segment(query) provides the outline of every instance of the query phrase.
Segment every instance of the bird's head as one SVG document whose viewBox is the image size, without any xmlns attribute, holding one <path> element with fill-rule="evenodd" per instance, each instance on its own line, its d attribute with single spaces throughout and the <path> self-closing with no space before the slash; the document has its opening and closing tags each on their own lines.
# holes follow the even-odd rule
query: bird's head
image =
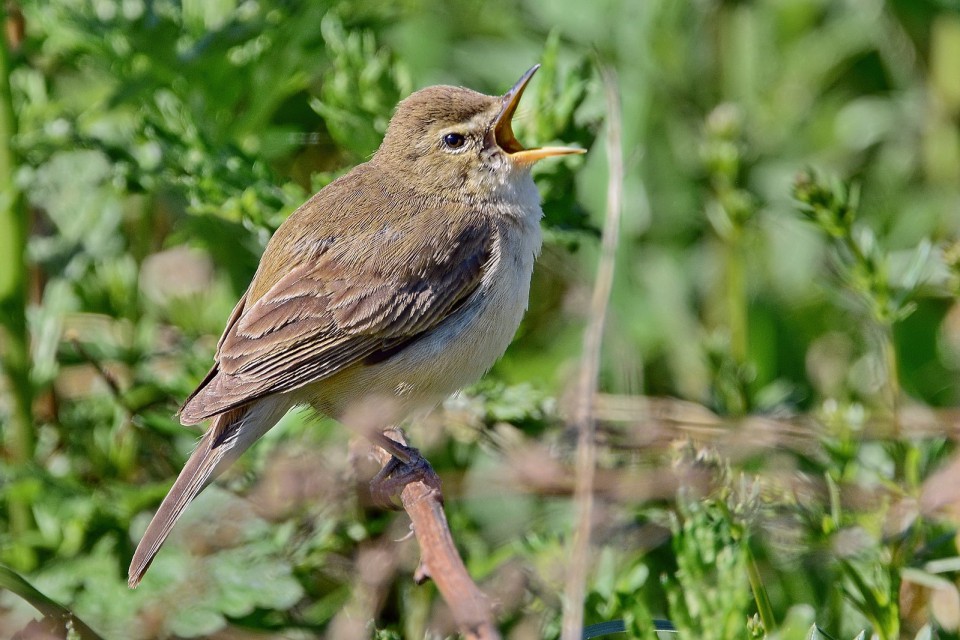
<svg viewBox="0 0 960 640">
<path fill-rule="evenodd" d="M 417 91 L 400 103 L 390 123 L 384 141 L 372 160 L 405 181 L 409 186 L 435 195 L 459 200 L 478 201 L 502 198 L 521 181 L 529 182 L 530 167 L 537 161 L 547 157 L 584 153 L 583 149 L 568 147 L 523 148 L 512 131 L 512 119 L 524 90 L 540 65 L 536 65 L 524 74 L 516 84 L 502 96 L 488 96 L 462 87 L 434 86 Z"/>
</svg>

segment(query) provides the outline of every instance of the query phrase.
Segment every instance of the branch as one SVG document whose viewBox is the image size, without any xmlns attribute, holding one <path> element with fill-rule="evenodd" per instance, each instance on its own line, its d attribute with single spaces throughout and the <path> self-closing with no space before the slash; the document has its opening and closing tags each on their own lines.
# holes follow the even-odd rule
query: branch
<svg viewBox="0 0 960 640">
<path fill-rule="evenodd" d="M 576 388 L 573 422 L 578 431 L 575 492 L 575 502 L 578 516 L 565 589 L 562 640 L 580 640 L 583 626 L 583 610 L 587 575 L 590 564 L 590 547 L 596 455 L 595 434 L 595 420 L 592 409 L 597 388 L 602 340 L 615 268 L 615 254 L 618 245 L 624 175 L 619 89 L 614 72 L 609 67 L 601 66 L 601 70 L 607 103 L 607 152 L 609 171 L 606 214 L 601 243 L 601 250 L 588 321 L 584 336 L 582 361 Z"/>
<path fill-rule="evenodd" d="M 421 565 L 417 572 L 417 581 L 421 582 L 428 578 L 432 579 L 449 608 L 463 636 L 468 640 L 500 640 L 500 635 L 494 623 L 490 603 L 470 577 L 454 543 L 445 515 L 439 477 L 431 469 L 424 479 L 406 484 L 400 496 L 403 507 L 411 520 L 414 532 L 421 550 Z M 374 454 L 382 466 L 390 462 L 391 455 L 379 447 L 374 447 Z M 401 444 L 407 445 L 401 430 L 391 429 L 384 433 Z"/>
<path fill-rule="evenodd" d="M 66 637 L 75 637 L 81 640 L 103 640 L 100 636 L 70 611 L 35 588 L 18 574 L 11 569 L 4 565 L 0 565 L 0 589 L 6 589 L 17 595 L 27 602 L 40 612 L 44 617 L 45 630 L 58 635 L 48 636 L 45 632 L 37 636 L 25 633 L 24 637 L 61 637 L 59 632 L 66 632 Z"/>
</svg>

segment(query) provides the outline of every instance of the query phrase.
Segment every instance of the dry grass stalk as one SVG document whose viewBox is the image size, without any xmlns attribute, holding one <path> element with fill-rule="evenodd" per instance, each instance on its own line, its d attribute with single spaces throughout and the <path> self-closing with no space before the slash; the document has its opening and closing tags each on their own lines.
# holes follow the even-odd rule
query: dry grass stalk
<svg viewBox="0 0 960 640">
<path fill-rule="evenodd" d="M 580 640 L 583 626 L 583 607 L 588 569 L 590 565 L 590 544 L 596 455 L 595 434 L 595 420 L 592 411 L 599 373 L 601 346 L 615 268 L 615 257 L 619 236 L 624 174 L 619 86 L 612 69 L 601 66 L 601 70 L 607 103 L 607 153 L 609 172 L 606 213 L 601 244 L 601 250 L 584 341 L 582 360 L 577 382 L 573 424 L 578 429 L 575 499 L 578 514 L 571 558 L 565 589 L 562 640 Z"/>
</svg>

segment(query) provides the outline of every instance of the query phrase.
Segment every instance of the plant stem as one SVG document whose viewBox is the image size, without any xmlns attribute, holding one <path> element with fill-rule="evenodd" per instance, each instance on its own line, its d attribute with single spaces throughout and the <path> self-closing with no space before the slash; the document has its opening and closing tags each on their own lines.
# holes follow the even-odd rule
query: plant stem
<svg viewBox="0 0 960 640">
<path fill-rule="evenodd" d="M 738 365 L 744 365 L 747 361 L 747 299 L 745 285 L 742 242 L 742 232 L 738 227 L 724 242 L 726 257 L 725 274 L 726 278 L 725 287 L 728 325 L 731 355 Z"/>
<path fill-rule="evenodd" d="M 881 327 L 882 354 L 886 378 L 887 403 L 891 413 L 893 432 L 893 437 L 899 438 L 900 434 L 899 407 L 900 386 L 899 381 L 899 366 L 893 334 L 893 327 L 889 322 Z"/>
<path fill-rule="evenodd" d="M 591 528 L 593 520 L 593 498 L 596 455 L 594 406 L 600 369 L 601 347 L 615 270 L 615 260 L 619 237 L 624 178 L 622 127 L 619 83 L 613 70 L 601 64 L 600 70 L 604 85 L 607 108 L 607 156 L 609 171 L 605 220 L 602 235 L 600 256 L 593 291 L 588 322 L 584 335 L 582 358 L 577 385 L 573 421 L 578 433 L 574 499 L 577 516 L 565 585 L 561 640 L 581 640 L 583 631 L 583 612 L 588 574 L 590 569 Z"/>
<path fill-rule="evenodd" d="M 759 616 L 764 628 L 765 633 L 771 635 L 776 629 L 776 624 L 770 600 L 762 581 L 758 566 L 754 555 L 748 544 L 745 544 L 746 553 L 748 578 L 750 583 Z"/>
<path fill-rule="evenodd" d="M 27 237 L 27 213 L 22 194 L 16 185 L 15 176 L 17 161 L 14 145 L 16 123 L 10 85 L 11 56 L 6 39 L 0 42 L 0 370 L 5 378 L 11 403 L 5 445 L 14 467 L 29 464 L 33 457 L 34 443 L 32 404 L 33 389 L 30 377 L 30 348 L 26 317 L 27 293 L 27 272 L 25 262 L 25 252 Z M 9 504 L 11 533 L 16 535 L 32 529 L 32 518 L 29 504 L 11 498 Z M 5 23 L 7 10 L 3 4 L 0 8 L 0 23 Z"/>
<path fill-rule="evenodd" d="M 18 596 L 30 604 L 48 619 L 57 621 L 61 629 L 68 631 L 68 637 L 75 637 L 81 640 L 103 640 L 100 636 L 70 611 L 35 588 L 13 570 L 0 564 L 0 589 L 5 589 Z"/>
</svg>

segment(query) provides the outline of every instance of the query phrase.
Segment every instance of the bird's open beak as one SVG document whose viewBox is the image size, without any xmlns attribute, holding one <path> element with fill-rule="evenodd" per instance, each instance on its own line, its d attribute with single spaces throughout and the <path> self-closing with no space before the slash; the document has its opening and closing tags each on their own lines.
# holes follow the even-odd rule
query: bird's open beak
<svg viewBox="0 0 960 640">
<path fill-rule="evenodd" d="M 546 147 L 526 149 L 518 142 L 512 130 L 512 119 L 524 90 L 532 77 L 541 65 L 537 64 L 527 71 L 519 80 L 502 98 L 502 107 L 493 127 L 495 141 L 500 148 L 505 151 L 513 162 L 523 164 L 531 164 L 546 157 L 586 153 L 584 149 L 569 147 Z"/>
</svg>

